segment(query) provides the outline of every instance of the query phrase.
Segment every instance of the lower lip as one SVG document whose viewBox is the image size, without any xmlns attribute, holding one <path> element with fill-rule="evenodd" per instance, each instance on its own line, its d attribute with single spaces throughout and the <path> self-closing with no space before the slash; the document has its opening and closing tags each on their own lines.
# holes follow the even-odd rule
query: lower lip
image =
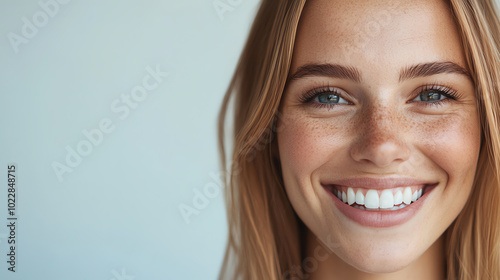
<svg viewBox="0 0 500 280">
<path fill-rule="evenodd" d="M 376 211 L 378 210 L 363 210 L 352 207 L 338 199 L 333 193 L 324 188 L 327 193 L 329 194 L 337 208 L 347 217 L 353 221 L 363 226 L 372 227 L 389 227 L 402 224 L 411 219 L 419 210 L 436 185 L 436 184 L 423 186 L 427 189 L 420 199 L 401 209 L 392 211 L 386 210 Z"/>
</svg>

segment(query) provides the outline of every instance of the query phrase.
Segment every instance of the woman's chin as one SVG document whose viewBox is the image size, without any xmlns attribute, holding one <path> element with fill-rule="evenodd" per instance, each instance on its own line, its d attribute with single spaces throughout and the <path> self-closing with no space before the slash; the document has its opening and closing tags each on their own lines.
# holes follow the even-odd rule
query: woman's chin
<svg viewBox="0 0 500 280">
<path fill-rule="evenodd" d="M 389 254 L 374 252 L 372 254 L 364 252 L 345 252 L 342 256 L 336 255 L 348 265 L 359 271 L 370 274 L 386 274 L 398 272 L 403 270 L 416 260 L 419 257 L 414 254 L 404 254 L 398 251 L 394 251 Z"/>
<path fill-rule="evenodd" d="M 440 247 L 441 242 L 435 242 L 429 246 L 428 241 L 424 239 L 415 240 L 415 238 L 409 236 L 405 238 L 401 236 L 394 235 L 390 236 L 377 236 L 374 233 L 370 239 L 369 235 L 362 238 L 353 234 L 343 233 L 344 238 L 337 236 L 331 236 L 330 240 L 328 238 L 324 241 L 338 240 L 340 242 L 323 242 L 323 245 L 330 251 L 331 262 L 329 263 L 333 266 L 340 265 L 339 269 L 362 272 L 370 274 L 389 274 L 402 271 L 423 259 L 422 257 L 427 254 L 431 254 Z M 414 240 L 407 240 L 409 238 Z"/>
</svg>

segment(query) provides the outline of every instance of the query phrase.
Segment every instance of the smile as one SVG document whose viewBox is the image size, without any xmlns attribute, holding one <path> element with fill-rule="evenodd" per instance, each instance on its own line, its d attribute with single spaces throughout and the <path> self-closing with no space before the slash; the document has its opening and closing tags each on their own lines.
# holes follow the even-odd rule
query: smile
<svg viewBox="0 0 500 280">
<path fill-rule="evenodd" d="M 412 179 L 405 178 L 401 179 L 395 178 L 356 178 L 352 179 L 339 180 L 325 184 L 321 184 L 326 192 L 331 198 L 335 207 L 347 218 L 352 221 L 363 226 L 374 227 L 387 227 L 399 225 L 405 223 L 413 218 L 423 206 L 427 198 L 432 195 L 432 191 L 439 184 Z"/>
<path fill-rule="evenodd" d="M 355 188 L 335 185 L 325 187 L 343 202 L 355 208 L 363 210 L 380 211 L 393 211 L 401 209 L 416 201 L 422 197 L 423 191 L 425 185 L 401 187 L 389 189 L 381 190 L 360 188 Z"/>
</svg>

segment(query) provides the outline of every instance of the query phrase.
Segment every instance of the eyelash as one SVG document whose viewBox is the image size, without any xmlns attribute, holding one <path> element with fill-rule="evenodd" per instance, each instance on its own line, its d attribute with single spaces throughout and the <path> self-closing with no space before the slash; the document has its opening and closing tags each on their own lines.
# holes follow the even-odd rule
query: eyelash
<svg viewBox="0 0 500 280">
<path fill-rule="evenodd" d="M 337 105 L 333 104 L 326 104 L 317 102 L 313 102 L 314 98 L 315 98 L 324 93 L 331 93 L 337 96 L 341 97 L 345 99 L 338 91 L 336 88 L 333 88 L 329 86 L 325 86 L 320 88 L 315 88 L 302 94 L 299 99 L 301 103 L 305 104 L 308 103 L 317 108 L 331 108 Z"/>
<path fill-rule="evenodd" d="M 408 103 L 418 102 L 423 103 L 425 107 L 433 107 L 433 108 L 441 106 L 448 102 L 455 100 L 459 100 L 462 95 L 455 90 L 448 86 L 444 86 L 432 83 L 434 84 L 427 84 L 419 88 L 421 88 L 416 95 L 412 100 L 418 97 L 423 93 L 427 91 L 435 91 L 441 95 L 445 96 L 447 98 L 441 100 L 433 101 L 411 101 Z M 338 105 L 336 104 L 327 104 L 316 102 L 313 100 L 320 95 L 326 93 L 330 93 L 334 95 L 342 98 L 352 105 L 336 88 L 327 85 L 319 88 L 315 88 L 302 94 L 299 99 L 301 103 L 305 104 L 308 103 L 313 106 L 317 108 L 326 108 L 330 109 Z"/>
</svg>

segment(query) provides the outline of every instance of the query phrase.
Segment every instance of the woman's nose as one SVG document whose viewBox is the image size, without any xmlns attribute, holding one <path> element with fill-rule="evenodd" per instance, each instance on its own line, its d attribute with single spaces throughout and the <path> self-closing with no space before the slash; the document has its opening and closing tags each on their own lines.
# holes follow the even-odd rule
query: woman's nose
<svg viewBox="0 0 500 280">
<path fill-rule="evenodd" d="M 399 164 L 407 160 L 410 155 L 410 148 L 406 138 L 406 133 L 408 124 L 397 110 L 387 107 L 369 108 L 360 115 L 354 134 L 354 140 L 350 148 L 351 157 L 357 162 L 379 168 L 387 168 L 394 164 Z"/>
</svg>

